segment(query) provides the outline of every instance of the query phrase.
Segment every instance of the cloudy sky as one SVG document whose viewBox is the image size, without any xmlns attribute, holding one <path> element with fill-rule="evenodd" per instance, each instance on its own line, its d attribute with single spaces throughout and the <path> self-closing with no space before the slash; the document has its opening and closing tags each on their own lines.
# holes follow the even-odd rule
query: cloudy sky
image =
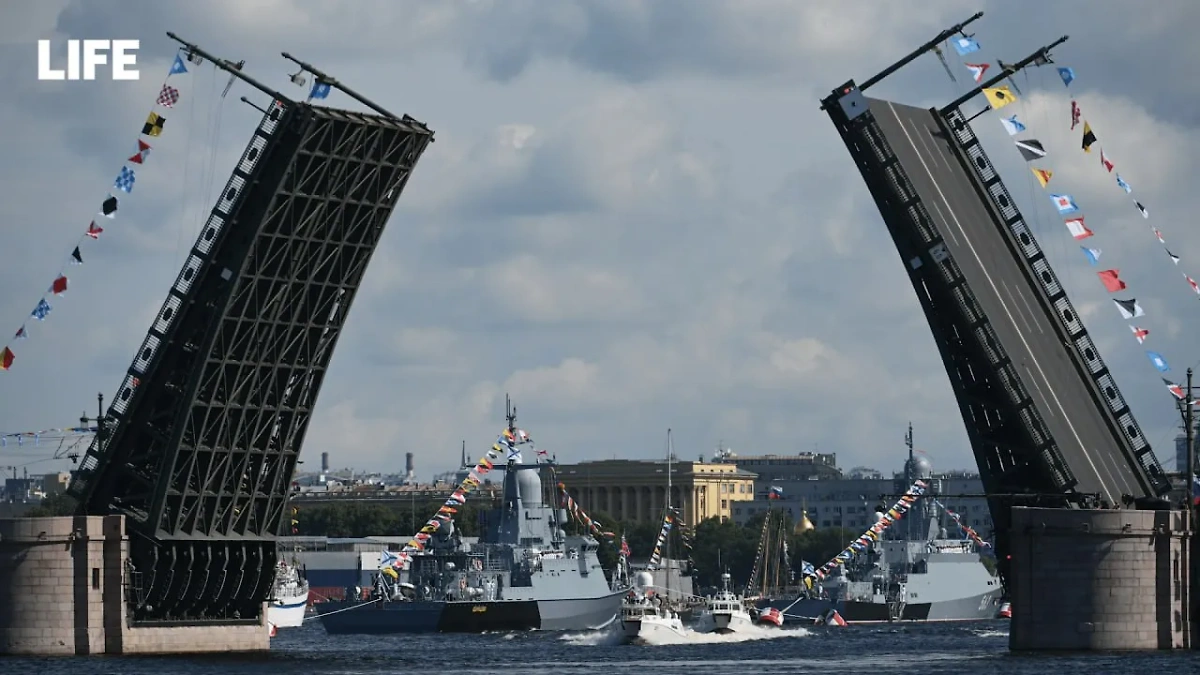
<svg viewBox="0 0 1200 675">
<path fill-rule="evenodd" d="M 864 80 L 944 28 L 982 9 L 988 14 L 972 27 L 984 49 L 976 60 L 1016 60 L 1065 33 L 1073 38 L 1054 53 L 1079 76 L 1068 93 L 1050 67 L 1017 76 L 1023 97 L 1011 107 L 1048 148 L 1056 187 L 1077 197 L 1102 249 L 1149 313 L 1141 322 L 1178 374 L 1196 361 L 1197 302 L 1178 270 L 1200 277 L 1200 235 L 1194 227 L 1200 48 L 1190 38 L 1200 7 L 1189 0 L 1156 0 L 1153 12 L 1131 12 L 1128 2 L 928 1 L 917 3 L 660 0 L 406 2 L 402 0 L 209 0 L 198 2 L 0 0 L 0 71 L 9 87 L 0 101 L 0 289 L 1 330 L 16 332 L 58 272 L 133 147 L 175 52 L 168 29 L 225 58 L 246 60 L 247 74 L 300 99 L 280 50 L 311 61 L 391 110 L 416 116 L 436 131 L 372 261 L 324 386 L 303 452 L 311 467 L 325 450 L 337 466 L 395 470 L 412 450 L 423 478 L 457 464 L 459 443 L 484 450 L 502 423 L 505 391 L 512 395 L 532 436 L 562 460 L 661 457 L 668 426 L 681 456 L 709 455 L 720 442 L 744 454 L 836 451 L 843 466 L 898 467 L 906 422 L 914 423 L 917 443 L 941 469 L 974 467 L 961 419 L 918 303 L 869 194 L 817 100 L 849 77 Z M 184 94 L 130 194 L 100 240 L 84 245 L 85 266 L 69 268 L 70 290 L 15 348 L 18 361 L 0 377 L 0 433 L 66 426 L 114 391 L 259 115 L 238 97 L 262 104 L 266 96 L 240 83 L 222 100 L 226 76 L 206 65 L 172 81 Z M 975 125 L 1050 255 L 1164 463 L 1172 467 L 1176 414 L 1161 382 L 992 113 Z M 139 82 L 38 82 L 35 51 L 38 38 L 128 38 L 141 40 Z M 954 83 L 931 54 L 879 85 L 871 94 L 923 106 L 945 103 L 971 83 L 952 48 L 947 55 Z M 1183 263 L 1172 266 L 1137 213 L 1069 128 L 1070 97 L 1077 98 L 1100 139 Z M 0 463 L 50 471 L 52 447 L 12 447 L 0 448 Z M 330 106 L 358 106 L 336 92 Z"/>
</svg>

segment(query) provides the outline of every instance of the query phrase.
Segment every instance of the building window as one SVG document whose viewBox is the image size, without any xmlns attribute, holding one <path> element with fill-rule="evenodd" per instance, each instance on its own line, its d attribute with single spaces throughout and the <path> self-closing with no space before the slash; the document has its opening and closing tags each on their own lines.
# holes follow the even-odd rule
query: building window
<svg viewBox="0 0 1200 675">
<path fill-rule="evenodd" d="M 100 568 L 91 568 L 91 582 L 93 590 L 100 590 Z"/>
<path fill-rule="evenodd" d="M 728 500 L 721 500 L 721 507 L 722 511 L 726 510 L 728 507 Z"/>
</svg>

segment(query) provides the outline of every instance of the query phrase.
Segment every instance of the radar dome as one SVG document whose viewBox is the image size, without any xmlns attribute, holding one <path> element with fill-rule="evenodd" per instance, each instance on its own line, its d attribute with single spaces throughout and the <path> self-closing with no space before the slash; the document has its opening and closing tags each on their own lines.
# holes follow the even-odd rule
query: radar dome
<svg viewBox="0 0 1200 675">
<path fill-rule="evenodd" d="M 517 470 L 517 481 L 519 493 L 522 503 L 525 508 L 537 507 L 542 505 L 541 481 L 536 470 Z"/>
<path fill-rule="evenodd" d="M 907 462 L 909 475 L 914 479 L 925 479 L 932 478 L 933 474 L 933 468 L 931 463 L 927 458 L 920 456 L 915 456 Z"/>
<path fill-rule="evenodd" d="M 639 571 L 634 578 L 634 586 L 641 591 L 653 587 L 653 577 L 651 573 L 647 571 Z"/>
</svg>

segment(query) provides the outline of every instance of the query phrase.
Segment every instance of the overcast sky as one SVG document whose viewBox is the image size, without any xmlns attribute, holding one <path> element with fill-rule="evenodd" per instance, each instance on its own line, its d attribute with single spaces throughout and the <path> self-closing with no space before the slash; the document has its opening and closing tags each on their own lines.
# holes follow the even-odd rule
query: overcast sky
<svg viewBox="0 0 1200 675">
<path fill-rule="evenodd" d="M 972 84 L 962 61 L 1014 61 L 1065 33 L 1073 38 L 1054 54 L 1079 77 L 1067 92 L 1051 67 L 1018 76 L 1022 99 L 1009 107 L 1047 147 L 1056 190 L 1077 197 L 1108 267 L 1117 267 L 1148 314 L 1140 321 L 1179 379 L 1197 359 L 1197 301 L 1179 270 L 1200 278 L 1200 235 L 1194 225 L 1200 47 L 1191 38 L 1200 10 L 1193 0 L 1155 0 L 1152 13 L 1123 2 L 923 1 L 826 2 L 669 0 L 408 2 L 400 0 L 207 0 L 199 2 L 0 0 L 0 73 L 8 87 L 0 102 L 0 313 L 9 336 L 22 325 L 65 261 L 134 146 L 175 53 L 168 29 L 229 60 L 246 59 L 246 73 L 299 99 L 281 50 L 314 63 L 394 112 L 412 114 L 435 130 L 437 140 L 421 159 L 367 273 L 323 388 L 303 452 L 310 469 L 327 450 L 336 466 L 400 470 L 406 450 L 415 453 L 421 478 L 456 465 L 462 440 L 478 456 L 502 426 L 505 391 L 515 398 L 523 428 L 561 460 L 662 457 L 669 426 L 680 456 L 710 455 L 720 441 L 742 454 L 836 452 L 841 466 L 899 467 L 907 422 L 938 469 L 974 468 L 961 417 L 915 295 L 870 196 L 817 100 L 848 78 L 864 80 L 951 24 L 986 10 L 972 29 L 984 50 L 965 59 L 947 50 L 954 83 L 931 54 L 879 85 L 871 94 L 917 105 L 944 104 Z M 222 101 L 226 77 L 208 64 L 171 79 L 183 94 L 116 219 L 82 249 L 86 265 L 67 269 L 71 287 L 44 323 L 29 322 L 12 371 L 0 373 L 0 433 L 73 425 L 83 409 L 93 414 L 96 392 L 112 395 L 259 115 L 238 97 L 263 104 L 266 96 L 239 82 Z M 1172 469 L 1176 414 L 1158 376 L 991 112 L 974 124 L 1025 211 L 1163 462 Z M 35 41 L 80 38 L 139 38 L 140 82 L 38 82 Z M 1072 96 L 1182 262 L 1174 268 L 1128 200 L 1068 128 Z M 44 461 L 54 448 L 10 447 L 0 460 L 41 472 L 63 465 Z M 353 100 L 334 92 L 328 105 L 355 108 Z"/>
</svg>

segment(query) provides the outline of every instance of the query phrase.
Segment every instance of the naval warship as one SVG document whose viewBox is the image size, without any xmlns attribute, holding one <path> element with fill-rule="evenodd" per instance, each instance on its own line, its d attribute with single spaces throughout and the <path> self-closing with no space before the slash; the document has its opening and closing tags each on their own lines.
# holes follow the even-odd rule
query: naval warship
<svg viewBox="0 0 1200 675">
<path fill-rule="evenodd" d="M 425 550 L 412 553 L 395 580 L 379 575 L 368 598 L 316 604 L 324 629 L 331 634 L 374 634 L 532 630 L 590 630 L 603 628 L 615 620 L 628 588 L 616 574 L 610 585 L 597 556 L 598 540 L 588 535 L 566 535 L 567 510 L 548 505 L 541 474 L 546 472 L 553 487 L 553 462 L 523 465 L 520 452 L 510 452 L 504 470 L 502 503 L 499 508 L 481 512 L 481 538 L 467 547 L 451 521 L 444 523 L 426 544 Z M 510 432 L 517 435 L 514 410 L 507 414 Z"/>
<path fill-rule="evenodd" d="M 896 480 L 897 491 L 901 492 L 916 479 L 930 483 L 930 492 L 912 504 L 903 521 L 896 523 L 883 538 L 849 564 L 811 590 L 787 600 L 773 599 L 761 603 L 760 607 L 778 606 L 788 617 L 818 618 L 835 608 L 847 622 L 923 620 L 937 621 L 988 620 L 998 617 L 1004 587 L 984 564 L 976 542 L 949 537 L 936 498 L 940 483 L 933 475 L 932 466 L 926 458 L 913 455 L 911 426 L 906 439 L 909 451 L 903 477 Z M 883 509 L 879 507 L 876 516 L 881 518 Z"/>
</svg>

